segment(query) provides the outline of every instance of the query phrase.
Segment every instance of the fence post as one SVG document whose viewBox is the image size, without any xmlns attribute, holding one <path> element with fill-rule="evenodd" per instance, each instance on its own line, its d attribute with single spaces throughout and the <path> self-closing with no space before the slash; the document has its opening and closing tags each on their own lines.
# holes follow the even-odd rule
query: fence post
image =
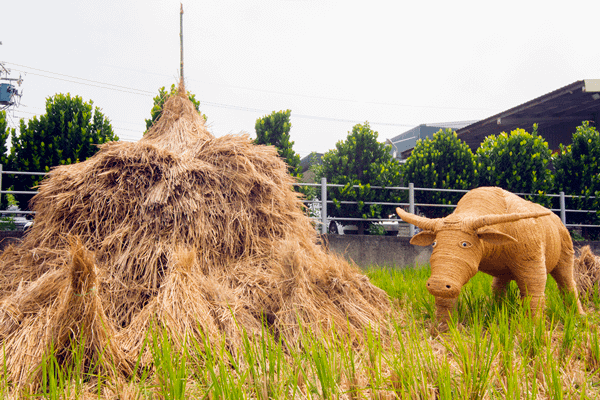
<svg viewBox="0 0 600 400">
<path fill-rule="evenodd" d="M 559 194 L 560 194 L 560 214 L 561 220 L 564 225 L 566 225 L 566 213 L 565 198 L 565 194 L 562 190 Z"/>
<path fill-rule="evenodd" d="M 327 231 L 327 180 L 324 176 L 321 179 L 321 222 L 322 220 L 321 233 L 326 235 Z"/>
<path fill-rule="evenodd" d="M 414 183 L 410 182 L 412 183 L 409 183 L 409 212 L 413 214 L 415 213 L 414 189 Z M 411 237 L 415 235 L 415 226 L 411 224 L 409 224 L 409 234 Z"/>
</svg>

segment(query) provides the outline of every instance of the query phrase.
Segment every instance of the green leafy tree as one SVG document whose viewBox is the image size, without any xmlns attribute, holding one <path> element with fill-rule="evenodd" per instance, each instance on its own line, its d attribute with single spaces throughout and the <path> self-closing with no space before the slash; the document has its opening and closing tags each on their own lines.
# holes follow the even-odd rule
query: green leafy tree
<svg viewBox="0 0 600 400">
<path fill-rule="evenodd" d="M 371 218 L 381 218 L 393 213 L 396 206 L 388 206 L 365 204 L 369 202 L 398 202 L 402 201 L 400 192 L 394 190 L 372 189 L 372 186 L 392 187 L 401 185 L 400 165 L 390 154 L 391 147 L 382 143 L 378 142 L 378 133 L 370 128 L 369 123 L 355 125 L 345 141 L 340 141 L 336 144 L 336 148 L 325 153 L 319 175 L 327 178 L 328 183 L 345 185 L 341 187 L 333 187 L 328 189 L 328 197 L 333 199 L 334 207 L 328 208 L 328 214 L 334 217 L 344 217 L 364 219 Z M 370 223 L 366 221 L 358 221 L 359 234 L 363 234 Z M 356 202 L 359 204 L 347 204 L 343 202 Z"/>
<path fill-rule="evenodd" d="M 6 111 L 0 111 L 0 163 L 3 167 L 4 170 L 7 170 L 8 164 L 8 149 L 7 145 L 9 136 L 14 129 L 11 130 L 8 126 L 7 116 Z M 0 209 L 6 209 L 8 204 L 5 196 L 1 196 L 0 205 Z M 3 190 L 7 187 L 6 182 L 2 182 L 1 190 Z M 0 176 L 0 179 L 4 177 Z"/>
<path fill-rule="evenodd" d="M 559 153 L 555 157 L 553 164 L 555 168 L 555 191 L 562 191 L 567 195 L 579 196 L 575 198 L 567 198 L 566 205 L 568 209 L 574 209 L 587 210 L 600 209 L 600 200 L 593 197 L 600 196 L 600 135 L 597 129 L 589 125 L 589 121 L 584 121 L 576 130 L 572 137 L 572 143 L 566 147 L 561 144 Z M 571 213 L 567 216 L 570 223 L 587 224 L 600 225 L 600 218 L 594 213 Z M 584 227 L 583 232 L 586 238 L 596 239 L 600 236 L 597 228 L 588 229 Z"/>
<path fill-rule="evenodd" d="M 151 118 L 145 120 L 146 124 L 146 132 L 150 129 L 155 122 L 157 122 L 161 115 L 164 104 L 167 98 L 178 93 L 178 88 L 173 84 L 168 92 L 164 86 L 160 88 L 157 96 L 153 100 L 153 106 L 151 110 Z M 193 103 L 196 110 L 200 113 L 200 101 L 196 99 L 194 94 L 192 94 L 188 91 L 187 93 L 189 100 Z M 201 114 L 205 121 L 208 119 L 205 114 Z"/>
<path fill-rule="evenodd" d="M 529 200 L 545 205 L 550 205 L 550 198 L 543 196 L 553 189 L 553 175 L 549 168 L 552 157 L 552 153 L 543 137 L 539 136 L 537 132 L 537 124 L 533 124 L 533 133 L 529 133 L 522 129 L 516 129 L 509 133 L 503 132 L 497 136 L 493 135 L 487 136 L 476 152 L 479 175 L 479 185 L 484 186 L 498 186 L 515 193 L 532 193 L 537 195 L 527 196 Z"/>
<path fill-rule="evenodd" d="M 469 190 L 477 186 L 477 172 L 474 154 L 466 143 L 457 137 L 451 129 L 437 131 L 431 139 L 418 140 L 410 156 L 405 163 L 403 172 L 404 182 L 412 182 L 418 188 L 456 189 Z M 415 199 L 417 203 L 434 204 L 456 204 L 465 193 L 426 191 L 415 190 Z M 423 207 L 419 209 L 429 217 L 442 217 L 452 212 L 454 208 L 448 207 Z"/>
<path fill-rule="evenodd" d="M 6 166 L 8 159 L 8 149 L 7 144 L 11 131 L 11 129 L 8 126 L 6 111 L 0 111 L 0 164 Z"/>
<path fill-rule="evenodd" d="M 95 154 L 98 150 L 98 145 L 109 141 L 118 140 L 109 121 L 103 114 L 98 107 L 93 108 L 93 101 L 84 102 L 80 96 L 73 97 L 69 94 L 58 94 L 46 100 L 46 113 L 38 118 L 37 116 L 27 122 L 21 120 L 18 135 L 14 130 L 11 136 L 12 145 L 8 163 L 10 170 L 36 172 L 47 172 L 54 166 L 74 163 L 85 160 Z M 18 191 L 30 191 L 44 177 L 33 175 L 17 175 L 8 177 L 7 185 Z M 18 202 L 23 209 L 31 196 L 25 195 L 15 195 Z"/>
<path fill-rule="evenodd" d="M 294 142 L 290 140 L 290 133 L 291 125 L 290 120 L 291 110 L 273 112 L 269 115 L 263 117 L 256 120 L 255 129 L 257 137 L 254 142 L 255 144 L 270 145 L 277 147 L 279 156 L 284 159 L 288 166 L 288 172 L 293 176 L 298 178 L 301 177 L 300 162 L 300 157 L 293 149 Z"/>
</svg>

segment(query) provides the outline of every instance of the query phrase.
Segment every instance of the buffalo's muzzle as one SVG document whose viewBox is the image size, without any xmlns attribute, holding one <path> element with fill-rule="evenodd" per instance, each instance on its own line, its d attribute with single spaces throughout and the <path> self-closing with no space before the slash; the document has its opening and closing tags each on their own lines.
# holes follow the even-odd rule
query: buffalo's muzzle
<svg viewBox="0 0 600 400">
<path fill-rule="evenodd" d="M 437 297 L 450 298 L 457 298 L 460 292 L 461 285 L 449 279 L 442 278 L 438 277 L 430 277 L 426 284 L 429 292 L 433 295 Z"/>
</svg>

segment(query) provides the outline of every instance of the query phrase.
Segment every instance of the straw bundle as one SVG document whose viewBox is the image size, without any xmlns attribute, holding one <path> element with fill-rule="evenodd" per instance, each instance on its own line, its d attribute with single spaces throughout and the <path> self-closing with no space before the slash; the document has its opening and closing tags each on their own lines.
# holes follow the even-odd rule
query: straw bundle
<svg viewBox="0 0 600 400">
<path fill-rule="evenodd" d="M 575 258 L 574 262 L 575 278 L 579 292 L 582 294 L 589 296 L 593 290 L 599 290 L 598 286 L 600 283 L 600 257 L 594 255 L 589 246 L 584 246 L 579 251 L 579 256 Z"/>
<path fill-rule="evenodd" d="M 115 142 L 104 144 L 95 156 L 82 163 L 54 168 L 41 186 L 31 205 L 37 213 L 34 227 L 19 246 L 9 247 L 0 258 L 0 339 L 7 352 L 3 361 L 13 382 L 25 383 L 50 349 L 66 361 L 73 342 L 83 343 L 85 364 L 94 364 L 102 357 L 117 365 L 113 370 L 125 377 L 140 354 L 144 338 L 152 323 L 162 327 L 182 342 L 194 335 L 200 343 L 205 335 L 214 343 L 224 335 L 232 352 L 242 347 L 241 334 L 259 335 L 263 325 L 286 343 L 294 345 L 302 327 L 325 331 L 334 324 L 337 332 L 360 340 L 365 325 L 379 326 L 390 309 L 386 294 L 372 285 L 355 267 L 323 250 L 309 218 L 304 215 L 301 202 L 292 188 L 293 181 L 274 147 L 254 146 L 247 135 L 212 136 L 180 86 L 180 94 L 167 100 L 161 118 L 138 143 Z"/>
</svg>

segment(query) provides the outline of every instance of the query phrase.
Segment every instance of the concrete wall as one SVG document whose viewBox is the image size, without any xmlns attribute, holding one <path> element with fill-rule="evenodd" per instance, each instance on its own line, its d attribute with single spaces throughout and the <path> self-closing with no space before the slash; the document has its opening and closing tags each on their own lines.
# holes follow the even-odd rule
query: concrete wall
<svg viewBox="0 0 600 400">
<path fill-rule="evenodd" d="M 401 268 L 428 263 L 432 247 L 426 247 L 414 246 L 410 244 L 410 238 L 387 236 L 332 235 L 325 235 L 324 242 L 328 243 L 328 247 L 330 251 L 343 255 L 346 259 L 351 260 L 361 267 L 366 267 L 374 265 L 385 266 L 393 266 Z M 577 253 L 577 249 L 587 245 L 591 247 L 592 252 L 597 255 L 600 255 L 600 242 L 579 241 L 573 243 Z"/>
<path fill-rule="evenodd" d="M 409 243 L 410 238 L 406 237 L 386 236 L 333 235 L 322 235 L 323 244 L 331 251 L 341 255 L 354 262 L 361 267 L 366 267 L 374 265 L 404 268 L 410 266 L 420 265 L 428 263 L 431 252 L 431 247 L 414 246 Z M 23 231 L 0 231 L 0 252 L 9 244 L 19 242 L 23 235 Z M 573 243 L 576 249 L 589 245 L 594 254 L 600 255 L 600 242 L 581 241 Z"/>
<path fill-rule="evenodd" d="M 431 247 L 426 247 L 414 246 L 409 243 L 410 238 L 406 237 L 388 236 L 333 235 L 332 235 L 325 235 L 324 240 L 330 251 L 343 255 L 347 259 L 355 262 L 358 266 L 365 267 L 373 265 L 402 267 L 413 266 L 428 263 L 431 252 Z"/>
</svg>

